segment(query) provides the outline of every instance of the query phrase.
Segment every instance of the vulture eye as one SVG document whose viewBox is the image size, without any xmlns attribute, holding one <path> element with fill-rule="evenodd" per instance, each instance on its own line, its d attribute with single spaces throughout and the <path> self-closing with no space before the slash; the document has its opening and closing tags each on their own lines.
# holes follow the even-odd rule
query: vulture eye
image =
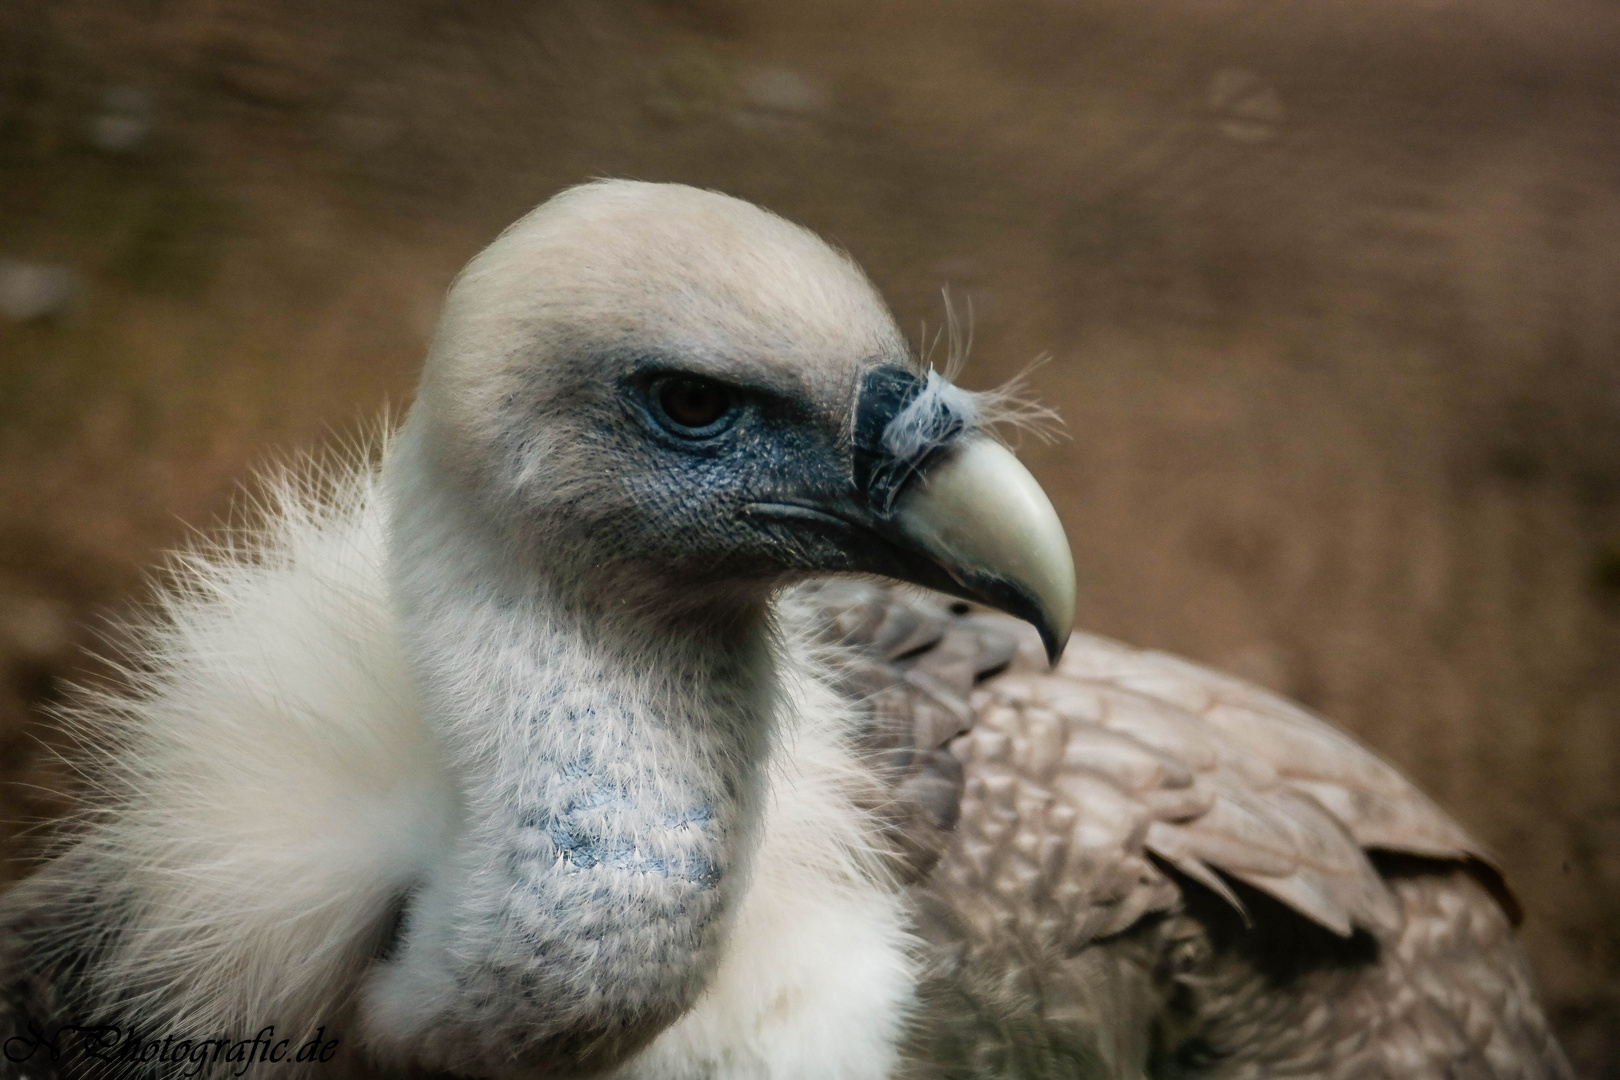
<svg viewBox="0 0 1620 1080">
<path fill-rule="evenodd" d="M 732 394 L 724 386 L 705 379 L 682 376 L 671 376 L 657 381 L 653 386 L 652 398 L 656 406 L 654 411 L 662 425 L 673 434 L 685 437 L 704 437 L 716 434 L 729 424 L 736 411 Z"/>
</svg>

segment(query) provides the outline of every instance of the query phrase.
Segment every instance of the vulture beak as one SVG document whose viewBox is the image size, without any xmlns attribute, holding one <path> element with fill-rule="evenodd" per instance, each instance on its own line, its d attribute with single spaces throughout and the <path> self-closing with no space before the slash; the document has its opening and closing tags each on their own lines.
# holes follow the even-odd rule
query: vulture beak
<svg viewBox="0 0 1620 1080">
<path fill-rule="evenodd" d="M 969 434 L 945 449 L 903 487 L 888 518 L 889 534 L 898 544 L 944 572 L 956 587 L 946 590 L 1004 611 L 1031 623 L 1039 632 L 1051 663 L 1056 664 L 1073 630 L 1076 585 L 1072 555 L 1061 521 L 1039 483 L 1006 447 L 983 434 Z"/>
<path fill-rule="evenodd" d="M 1073 630 L 1076 574 L 1064 529 L 1051 503 L 1035 479 L 1008 449 L 976 428 L 971 395 L 930 374 L 928 382 L 897 366 L 883 365 L 868 373 L 857 393 L 849 460 L 821 474 L 819 498 L 804 490 L 743 505 L 742 514 L 800 533 L 831 534 L 834 550 L 820 555 L 789 556 L 783 562 L 802 568 L 879 574 L 981 603 L 1028 621 L 1039 632 L 1051 663 L 1057 663 Z"/>
</svg>

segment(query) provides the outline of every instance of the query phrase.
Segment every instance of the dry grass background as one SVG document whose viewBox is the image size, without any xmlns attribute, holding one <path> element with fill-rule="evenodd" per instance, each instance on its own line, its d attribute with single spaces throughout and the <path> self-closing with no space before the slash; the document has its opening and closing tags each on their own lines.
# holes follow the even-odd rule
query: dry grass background
<svg viewBox="0 0 1620 1080">
<path fill-rule="evenodd" d="M 12 0 L 0 6 L 0 258 L 58 265 L 78 275 L 73 302 L 41 318 L 0 320 L 0 737 L 6 822 L 59 812 L 58 777 L 36 747 L 54 737 L 41 709 L 76 670 L 93 621 L 141 594 L 143 572 L 194 525 L 219 520 L 254 463 L 356 430 L 388 402 L 405 403 L 442 291 L 457 267 L 506 222 L 559 187 L 598 174 L 689 181 L 760 201 L 835 238 L 867 266 L 907 326 L 939 323 L 941 285 L 972 304 L 977 342 L 966 382 L 989 385 L 1049 352 L 1033 384 L 1067 418 L 1069 440 L 1026 452 L 1066 519 L 1080 566 L 1085 626 L 1219 665 L 1301 698 L 1378 747 L 1498 850 L 1530 913 L 1523 931 L 1574 1058 L 1588 1078 L 1620 1076 L 1620 9 L 1602 0 L 803 0 L 550 0 Z M 123 151 L 97 130 L 119 108 L 150 129 Z M 24 871 L 31 840 L 7 840 L 7 877 Z"/>
</svg>

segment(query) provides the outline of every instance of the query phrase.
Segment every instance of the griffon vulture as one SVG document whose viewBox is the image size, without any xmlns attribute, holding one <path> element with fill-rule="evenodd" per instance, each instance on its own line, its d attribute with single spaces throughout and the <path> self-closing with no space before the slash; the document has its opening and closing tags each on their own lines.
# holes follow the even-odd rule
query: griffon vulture
<svg viewBox="0 0 1620 1080">
<path fill-rule="evenodd" d="M 286 477 L 257 537 L 183 557 L 125 691 L 83 704 L 71 722 L 103 745 L 96 788 L 53 859 L 4 901 L 1 1076 L 292 1075 L 688 1078 L 1564 1078 L 1571 1075 L 1535 1000 L 1506 890 L 1481 847 L 1387 764 L 1279 697 L 1182 661 L 1072 632 L 1075 575 L 1061 524 L 1039 486 L 988 430 L 1008 408 L 919 367 L 874 288 L 849 259 L 804 229 L 738 200 L 682 186 L 599 181 L 560 194 L 504 232 L 453 284 L 414 405 L 378 464 Z"/>
</svg>

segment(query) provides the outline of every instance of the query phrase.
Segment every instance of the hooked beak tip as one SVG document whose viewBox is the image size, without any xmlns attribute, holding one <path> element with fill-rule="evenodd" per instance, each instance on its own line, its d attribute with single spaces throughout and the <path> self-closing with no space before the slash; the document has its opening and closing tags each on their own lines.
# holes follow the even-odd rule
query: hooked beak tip
<svg viewBox="0 0 1620 1080">
<path fill-rule="evenodd" d="M 1055 668 L 1061 659 L 1069 640 L 1070 633 L 1063 633 L 1060 637 L 1055 629 L 1037 625 L 1046 652 L 1049 666 Z"/>
</svg>

